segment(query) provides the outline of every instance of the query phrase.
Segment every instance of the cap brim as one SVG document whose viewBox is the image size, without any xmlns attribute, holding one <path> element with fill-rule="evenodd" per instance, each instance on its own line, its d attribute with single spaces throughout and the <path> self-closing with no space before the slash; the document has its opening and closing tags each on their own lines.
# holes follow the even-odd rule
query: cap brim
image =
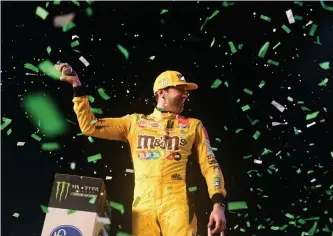
<svg viewBox="0 0 333 236">
<path fill-rule="evenodd" d="M 186 89 L 189 90 L 194 90 L 198 89 L 198 85 L 195 83 L 187 83 L 186 81 L 185 85 L 186 83 Z"/>
</svg>

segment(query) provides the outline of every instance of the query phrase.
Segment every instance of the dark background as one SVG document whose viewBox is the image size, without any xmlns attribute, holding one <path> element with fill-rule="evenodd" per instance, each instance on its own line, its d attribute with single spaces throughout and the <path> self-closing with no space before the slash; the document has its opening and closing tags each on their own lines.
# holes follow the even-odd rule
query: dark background
<svg viewBox="0 0 333 236">
<path fill-rule="evenodd" d="M 332 129 L 332 99 L 333 12 L 323 9 L 319 2 L 304 2 L 302 7 L 292 2 L 237 2 L 232 6 L 224 7 L 222 2 L 95 2 L 91 5 L 80 1 L 80 7 L 68 1 L 45 7 L 46 2 L 1 2 L 1 115 L 14 121 L 1 133 L 2 221 L 2 235 L 40 235 L 44 219 L 40 204 L 47 205 L 55 173 L 64 173 L 98 177 L 113 176 L 106 183 L 110 200 L 124 204 L 125 215 L 114 213 L 114 219 L 117 225 L 121 225 L 121 231 L 130 232 L 130 222 L 133 187 L 133 175 L 124 171 L 132 168 L 129 152 L 125 145 L 119 142 L 95 139 L 93 144 L 84 136 L 75 136 L 80 132 L 73 109 L 71 86 L 24 68 L 25 62 L 37 65 L 44 59 L 67 62 L 77 71 L 88 93 L 96 99 L 92 107 L 102 108 L 104 114 L 98 117 L 116 117 L 135 112 L 148 113 L 152 111 L 154 104 L 152 89 L 154 79 L 164 70 L 171 69 L 181 71 L 186 79 L 198 83 L 201 89 L 192 93 L 186 108 L 185 114 L 202 120 L 208 131 L 212 146 L 218 148 L 216 155 L 224 174 L 228 193 L 228 201 L 247 201 L 248 209 L 227 213 L 228 235 L 299 235 L 307 231 L 317 222 L 317 235 L 330 235 L 323 228 L 333 231 L 332 189 L 333 140 Z M 66 134 L 53 138 L 43 137 L 40 143 L 29 136 L 38 130 L 27 116 L 21 104 L 24 95 L 42 92 L 52 97 L 64 117 L 77 125 L 68 122 L 70 128 Z M 205 231 L 211 207 L 202 178 L 196 194 L 200 200 L 199 215 L 201 230 Z M 52 25 L 54 16 L 75 12 L 75 28 L 66 33 Z M 56 141 L 62 148 L 52 152 L 40 150 L 41 142 Z M 290 9 L 304 19 L 290 25 L 284 12 Z M 260 47 L 268 40 L 271 44 L 264 60 L 257 57 Z M 36 6 L 42 6 L 50 13 L 45 21 L 35 15 Z M 70 45 L 72 35 L 78 35 L 80 44 L 76 49 L 82 53 L 74 52 Z M 229 88 L 222 84 L 217 90 L 210 88 L 216 78 L 229 82 Z M 101 152 L 103 159 L 94 164 L 87 162 L 87 157 Z M 101 87 L 113 98 L 107 101 L 102 99 L 96 90 Z M 118 43 L 125 47 L 131 55 L 127 61 L 117 48 Z M 311 19 L 318 27 L 314 37 L 309 35 L 311 25 L 305 26 Z M 204 29 L 200 31 L 201 24 L 217 9 L 220 13 L 207 22 Z M 282 114 L 271 104 L 273 99 L 286 107 Z M 320 110 L 318 117 L 309 121 L 305 121 L 305 115 Z M 325 71 L 318 66 L 320 62 L 331 61 L 331 68 Z M 233 41 L 236 47 L 244 46 L 232 55 L 228 41 Z M 296 220 L 319 216 L 319 220 L 309 220 L 302 224 Z M 91 65 L 86 68 L 79 59 L 83 55 Z M 288 225 L 284 231 L 275 231 L 270 227 Z M 280 28 L 285 23 L 292 31 L 289 35 Z M 85 9 L 90 6 L 95 14 L 88 18 Z M 280 66 L 267 65 L 267 59 L 278 61 Z M 271 174 L 266 171 L 272 164 L 279 170 Z M 325 78 L 330 80 L 324 88 L 317 85 Z M 261 14 L 271 17 L 271 23 L 260 19 Z M 251 138 L 257 130 L 262 133 L 258 140 Z M 248 104 L 252 108 L 244 113 L 240 107 Z M 253 90 L 252 96 L 243 92 L 244 87 Z M 289 124 L 272 127 L 273 121 Z M 76 162 L 76 170 L 70 170 L 70 162 Z M 253 163 L 253 159 L 262 159 L 262 165 Z M 286 212 L 295 215 L 295 220 L 286 217 Z M 273 152 L 261 157 L 265 148 Z M 267 82 L 261 90 L 258 86 L 262 80 Z M 50 57 L 45 50 L 49 45 L 52 49 Z M 17 146 L 18 141 L 26 142 L 22 148 Z M 303 132 L 295 136 L 294 127 Z M 167 13 L 160 15 L 161 9 L 169 9 Z M 315 125 L 307 129 L 306 125 L 314 121 Z M 254 119 L 260 120 L 256 125 L 250 125 Z M 301 106 L 307 107 L 312 111 L 302 111 Z M 21 214 L 18 218 L 12 216 L 15 211 Z M 322 45 L 315 44 L 318 35 Z M 10 127 L 13 132 L 9 135 L 5 134 Z M 234 133 L 239 128 L 244 129 L 239 134 Z M 287 100 L 288 96 L 294 98 L 293 103 Z M 216 43 L 210 47 L 213 37 Z M 280 41 L 280 47 L 272 49 Z M 254 155 L 248 159 L 243 159 L 247 155 Z M 300 168 L 301 174 L 295 171 Z"/>
</svg>

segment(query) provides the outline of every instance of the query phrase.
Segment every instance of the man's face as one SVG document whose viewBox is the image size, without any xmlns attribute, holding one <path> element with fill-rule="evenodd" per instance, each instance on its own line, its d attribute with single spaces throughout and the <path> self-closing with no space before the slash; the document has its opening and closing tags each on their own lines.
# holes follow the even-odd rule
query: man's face
<svg viewBox="0 0 333 236">
<path fill-rule="evenodd" d="M 177 85 L 179 86 L 171 87 L 166 91 L 163 91 L 166 102 L 165 109 L 168 111 L 179 114 L 180 113 L 182 112 L 184 108 L 184 104 L 189 95 L 187 90 L 186 89 L 186 85 Z"/>
</svg>

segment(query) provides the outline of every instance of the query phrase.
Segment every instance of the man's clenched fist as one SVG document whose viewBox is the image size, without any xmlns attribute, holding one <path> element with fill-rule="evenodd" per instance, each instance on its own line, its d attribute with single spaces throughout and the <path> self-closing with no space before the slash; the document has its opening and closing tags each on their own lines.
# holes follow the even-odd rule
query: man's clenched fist
<svg viewBox="0 0 333 236">
<path fill-rule="evenodd" d="M 72 84 L 73 87 L 81 86 L 81 83 L 78 76 L 74 70 L 66 63 L 58 63 L 60 64 L 55 64 L 55 69 L 61 73 L 61 75 L 60 80 L 68 83 Z M 70 72 L 68 71 L 73 72 L 69 75 L 66 75 L 65 72 Z"/>
</svg>

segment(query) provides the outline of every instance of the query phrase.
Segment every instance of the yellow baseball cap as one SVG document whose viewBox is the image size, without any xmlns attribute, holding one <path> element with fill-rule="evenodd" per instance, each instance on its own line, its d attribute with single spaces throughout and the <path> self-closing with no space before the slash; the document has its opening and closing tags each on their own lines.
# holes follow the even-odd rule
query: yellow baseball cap
<svg viewBox="0 0 333 236">
<path fill-rule="evenodd" d="M 186 89 L 189 90 L 194 90 L 198 88 L 198 85 L 194 83 L 186 82 L 186 81 L 184 77 L 180 72 L 174 71 L 166 71 L 162 73 L 156 78 L 156 79 L 154 83 L 153 90 L 154 94 L 155 93 L 160 89 L 161 89 L 172 86 L 182 85 L 186 85 Z"/>
</svg>

